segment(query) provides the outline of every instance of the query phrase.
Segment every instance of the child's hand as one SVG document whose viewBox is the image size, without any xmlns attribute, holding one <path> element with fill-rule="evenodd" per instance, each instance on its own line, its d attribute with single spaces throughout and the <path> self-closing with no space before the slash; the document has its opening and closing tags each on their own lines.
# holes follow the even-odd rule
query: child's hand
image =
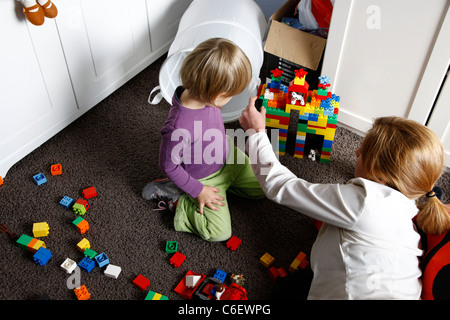
<svg viewBox="0 0 450 320">
<path fill-rule="evenodd" d="M 202 190 L 201 192 L 197 197 L 197 199 L 199 203 L 199 208 L 200 214 L 203 214 L 203 209 L 205 205 L 209 208 L 213 210 L 218 211 L 219 209 L 213 205 L 225 206 L 225 205 L 222 201 L 225 199 L 217 193 L 220 191 L 216 188 L 215 187 L 209 186 L 204 185 Z"/>
<path fill-rule="evenodd" d="M 249 103 L 247 107 L 243 111 L 239 121 L 242 127 L 246 131 L 252 128 L 256 132 L 263 131 L 265 130 L 266 116 L 266 110 L 262 105 L 260 113 L 256 108 L 255 103 L 257 98 L 256 96 L 249 99 Z"/>
</svg>

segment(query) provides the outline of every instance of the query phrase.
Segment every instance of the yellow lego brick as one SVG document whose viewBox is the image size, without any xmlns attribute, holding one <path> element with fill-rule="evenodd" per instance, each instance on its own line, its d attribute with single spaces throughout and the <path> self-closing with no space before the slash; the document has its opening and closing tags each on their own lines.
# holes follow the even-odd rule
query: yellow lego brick
<svg viewBox="0 0 450 320">
<path fill-rule="evenodd" d="M 321 157 L 320 158 L 324 160 L 330 160 L 330 155 L 321 155 Z"/>
<path fill-rule="evenodd" d="M 302 159 L 303 157 L 303 153 L 302 155 L 298 154 L 294 154 L 294 157 L 297 158 Z"/>
<path fill-rule="evenodd" d="M 300 77 L 295 77 L 294 80 L 294 84 L 297 85 L 304 85 L 305 79 L 305 77 L 299 78 Z"/>
<path fill-rule="evenodd" d="M 290 264 L 288 271 L 292 273 L 296 271 L 298 269 L 298 265 L 299 266 L 301 261 L 300 261 L 296 259 Z"/>
<path fill-rule="evenodd" d="M 279 124 L 279 120 L 275 119 L 266 118 L 266 126 L 274 128 L 284 129 L 288 129 L 288 125 L 283 125 Z"/>
<path fill-rule="evenodd" d="M 324 139 L 327 140 L 333 141 L 334 139 L 336 129 L 328 128 L 326 131 L 325 135 L 324 133 Z"/>
<path fill-rule="evenodd" d="M 278 140 L 281 141 L 287 141 L 287 137 L 279 136 Z"/>
<path fill-rule="evenodd" d="M 33 226 L 33 233 L 34 237 L 43 237 L 48 235 L 49 233 L 49 226 L 47 222 L 41 222 L 37 223 L 34 223 Z"/>
<path fill-rule="evenodd" d="M 316 133 L 314 134 L 319 135 L 323 135 L 323 137 L 326 133 L 326 129 L 320 129 L 314 128 L 316 131 Z"/>
<path fill-rule="evenodd" d="M 77 245 L 78 250 L 82 252 L 87 249 L 90 248 L 90 244 L 88 240 L 85 238 L 83 238 Z"/>
<path fill-rule="evenodd" d="M 328 116 L 320 115 L 319 114 L 318 120 L 317 122 L 318 126 L 324 127 L 325 128 L 327 124 L 328 120 Z M 322 108 L 321 108 L 322 110 L 324 109 Z"/>
<path fill-rule="evenodd" d="M 300 114 L 301 114 L 302 110 L 304 115 L 304 112 L 305 106 L 296 105 L 290 104 L 286 104 L 285 111 L 285 112 L 290 113 L 292 109 L 293 110 L 299 110 Z"/>
<path fill-rule="evenodd" d="M 275 259 L 268 253 L 266 253 L 260 258 L 260 262 L 266 267 L 269 268 L 273 263 Z"/>
</svg>

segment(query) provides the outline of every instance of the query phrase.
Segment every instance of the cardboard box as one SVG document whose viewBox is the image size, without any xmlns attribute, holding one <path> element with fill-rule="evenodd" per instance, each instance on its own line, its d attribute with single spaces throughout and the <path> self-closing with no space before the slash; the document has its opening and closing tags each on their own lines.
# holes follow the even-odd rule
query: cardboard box
<svg viewBox="0 0 450 320">
<path fill-rule="evenodd" d="M 307 80 L 311 88 L 316 88 L 318 83 L 318 77 L 320 77 L 322 57 L 326 43 L 326 39 L 305 32 L 289 26 L 281 22 L 282 17 L 294 17 L 299 0 L 289 0 L 270 17 L 270 25 L 264 49 L 266 64 L 265 77 L 271 78 L 271 70 L 277 68 L 284 71 L 283 76 L 283 84 L 287 85 L 295 76 L 294 70 L 302 68 L 308 72 Z"/>
</svg>

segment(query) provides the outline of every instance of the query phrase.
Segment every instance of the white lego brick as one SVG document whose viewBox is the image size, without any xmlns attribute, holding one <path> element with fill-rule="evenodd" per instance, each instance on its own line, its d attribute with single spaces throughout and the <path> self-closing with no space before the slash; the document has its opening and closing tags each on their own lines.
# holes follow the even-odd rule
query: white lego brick
<svg viewBox="0 0 450 320">
<path fill-rule="evenodd" d="M 201 278 L 201 276 L 199 275 L 189 275 L 185 278 L 186 283 L 186 287 L 195 287 L 198 282 Z"/>
<path fill-rule="evenodd" d="M 107 267 L 104 272 L 104 273 L 106 276 L 111 277 L 117 279 L 119 275 L 121 272 L 121 267 L 114 265 L 110 264 L 109 263 Z"/>
<path fill-rule="evenodd" d="M 77 266 L 77 263 L 71 259 L 69 258 L 67 258 L 61 265 L 60 267 L 64 269 L 69 274 L 73 272 Z"/>
</svg>

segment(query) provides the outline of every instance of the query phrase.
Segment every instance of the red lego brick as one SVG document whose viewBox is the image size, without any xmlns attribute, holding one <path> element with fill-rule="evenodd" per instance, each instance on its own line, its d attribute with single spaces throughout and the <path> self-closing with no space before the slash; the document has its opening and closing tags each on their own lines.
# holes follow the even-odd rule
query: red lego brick
<svg viewBox="0 0 450 320">
<path fill-rule="evenodd" d="M 93 197 L 97 196 L 97 192 L 95 188 L 96 187 L 91 187 L 84 189 L 82 192 L 83 196 L 85 199 L 89 199 Z"/>
<path fill-rule="evenodd" d="M 232 236 L 227 242 L 226 244 L 227 248 L 232 249 L 230 250 L 234 251 L 241 245 L 242 241 L 241 239 L 235 236 Z"/>
<path fill-rule="evenodd" d="M 184 262 L 186 257 L 181 253 L 177 251 L 178 252 L 175 252 L 173 256 L 172 256 L 170 260 L 170 264 L 177 268 Z"/>
<path fill-rule="evenodd" d="M 144 275 L 139 274 L 133 281 L 133 285 L 134 284 L 143 290 L 146 290 L 147 288 L 150 284 L 150 280 L 143 276 Z"/>
</svg>

